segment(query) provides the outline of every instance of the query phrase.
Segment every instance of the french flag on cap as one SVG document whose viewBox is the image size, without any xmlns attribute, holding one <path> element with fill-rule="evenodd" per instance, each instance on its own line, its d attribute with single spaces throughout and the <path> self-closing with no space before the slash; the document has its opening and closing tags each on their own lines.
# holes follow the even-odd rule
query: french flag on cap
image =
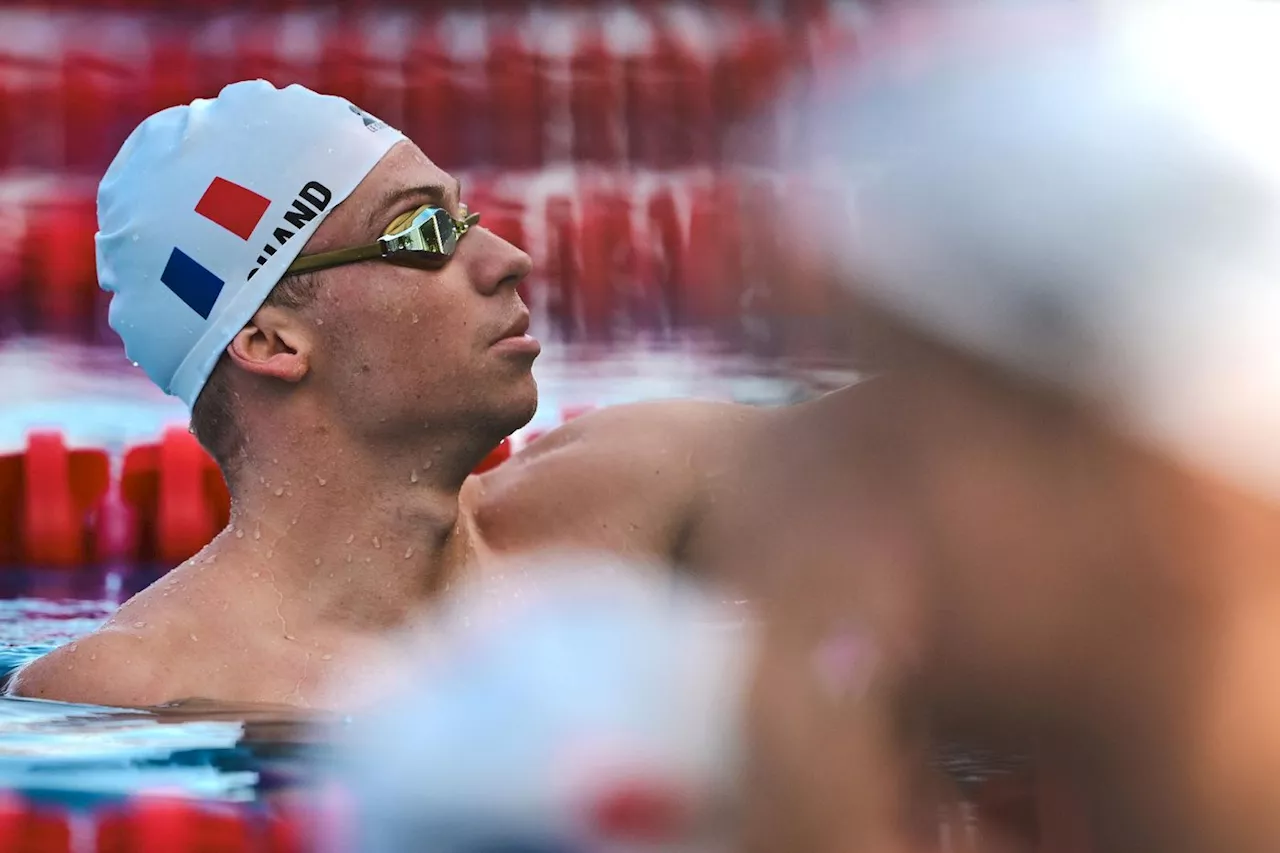
<svg viewBox="0 0 1280 853">
<path fill-rule="evenodd" d="M 215 223 L 243 240 L 248 241 L 270 205 L 270 200 L 247 188 L 221 177 L 215 177 L 195 207 L 195 212 Z M 161 282 L 202 318 L 207 320 L 226 282 L 178 247 L 174 246 L 161 276 Z"/>
</svg>

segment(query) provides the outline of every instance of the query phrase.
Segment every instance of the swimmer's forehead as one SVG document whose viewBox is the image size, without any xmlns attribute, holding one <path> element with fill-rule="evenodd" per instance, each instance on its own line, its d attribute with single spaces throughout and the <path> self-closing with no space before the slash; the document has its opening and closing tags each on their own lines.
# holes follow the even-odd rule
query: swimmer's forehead
<svg viewBox="0 0 1280 853">
<path fill-rule="evenodd" d="M 308 252 L 324 251 L 345 246 L 355 241 L 371 242 L 383 235 L 388 224 L 404 213 L 426 204 L 456 211 L 460 203 L 462 192 L 461 181 L 437 166 L 413 144 L 403 143 L 393 150 L 375 167 L 341 207 L 323 224 L 307 248 Z"/>
</svg>

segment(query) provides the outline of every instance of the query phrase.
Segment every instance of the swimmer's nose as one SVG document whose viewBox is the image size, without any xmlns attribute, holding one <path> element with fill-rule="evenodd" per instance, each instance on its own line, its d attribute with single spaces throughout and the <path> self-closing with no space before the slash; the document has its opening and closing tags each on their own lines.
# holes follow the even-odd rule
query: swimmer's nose
<svg viewBox="0 0 1280 853">
<path fill-rule="evenodd" d="M 529 275 L 532 269 L 532 260 L 527 253 L 485 228 L 477 226 L 468 237 L 468 241 L 474 239 L 470 254 L 470 271 L 477 290 L 487 295 L 507 286 L 514 288 Z"/>
</svg>

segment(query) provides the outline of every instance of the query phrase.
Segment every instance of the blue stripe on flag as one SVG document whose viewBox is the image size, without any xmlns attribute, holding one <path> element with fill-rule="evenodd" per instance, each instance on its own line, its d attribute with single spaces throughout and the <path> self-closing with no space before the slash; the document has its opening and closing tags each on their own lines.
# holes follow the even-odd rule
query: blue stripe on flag
<svg viewBox="0 0 1280 853">
<path fill-rule="evenodd" d="M 185 303 L 203 318 L 207 320 L 224 285 L 224 281 L 179 249 L 175 247 L 161 276 L 161 281 Z"/>
</svg>

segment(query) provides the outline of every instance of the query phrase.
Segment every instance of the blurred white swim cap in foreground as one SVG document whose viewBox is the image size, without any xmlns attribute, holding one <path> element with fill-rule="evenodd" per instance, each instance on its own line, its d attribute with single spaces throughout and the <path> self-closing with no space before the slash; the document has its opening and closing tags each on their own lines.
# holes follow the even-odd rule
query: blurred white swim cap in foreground
<svg viewBox="0 0 1280 853">
<path fill-rule="evenodd" d="M 549 559 L 483 583 L 448 602 L 395 662 L 402 684 L 372 710 L 355 717 L 338 762 L 342 784 L 353 796 L 354 849 L 371 853 L 411 850 L 437 853 L 718 850 L 739 758 L 741 714 L 749 662 L 749 628 L 738 608 L 724 607 L 660 569 L 622 565 L 614 556 Z"/>
<path fill-rule="evenodd" d="M 856 210 L 856 229 L 835 217 L 824 222 L 831 251 L 866 297 L 940 338 L 1099 402 L 1127 429 L 1257 488 L 1280 494 L 1280 316 L 1280 4 L 1261 0 L 1211 0 L 1200 2 L 952 4 L 883 40 L 871 35 L 861 56 L 804 97 L 800 132 L 814 165 Z"/>
</svg>

